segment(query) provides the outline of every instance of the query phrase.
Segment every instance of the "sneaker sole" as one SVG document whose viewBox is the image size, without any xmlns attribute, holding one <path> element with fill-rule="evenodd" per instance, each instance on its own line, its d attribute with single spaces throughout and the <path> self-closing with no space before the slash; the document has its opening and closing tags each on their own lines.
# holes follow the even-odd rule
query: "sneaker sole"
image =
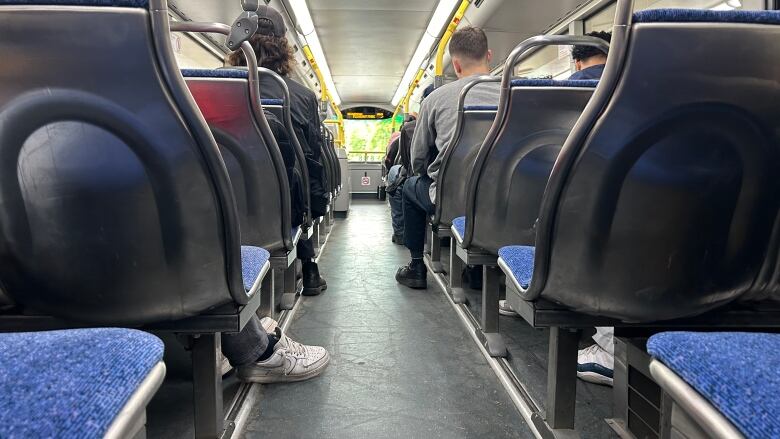
<svg viewBox="0 0 780 439">
<path fill-rule="evenodd" d="M 519 315 L 514 311 L 510 310 L 505 310 L 499 309 L 499 313 L 500 315 L 509 316 L 515 316 Z"/>
<path fill-rule="evenodd" d="M 420 280 L 402 279 L 396 278 L 397 282 L 405 286 L 410 288 L 419 290 L 428 288 L 427 284 L 427 280 Z"/>
<path fill-rule="evenodd" d="M 613 387 L 613 379 L 594 372 L 577 372 L 577 377 L 587 382 L 595 384 L 608 386 Z"/>
<path fill-rule="evenodd" d="M 237 374 L 239 379 L 245 382 L 264 384 L 286 383 L 304 381 L 315 377 L 321 374 L 329 364 L 330 358 L 330 354 L 327 354 L 323 363 L 318 367 L 304 374 L 298 375 L 265 375 L 255 376 L 239 373 Z"/>
<path fill-rule="evenodd" d="M 318 287 L 314 288 L 305 288 L 303 289 L 301 294 L 304 296 L 315 296 L 320 295 L 322 291 L 323 291 L 321 287 Z"/>
</svg>

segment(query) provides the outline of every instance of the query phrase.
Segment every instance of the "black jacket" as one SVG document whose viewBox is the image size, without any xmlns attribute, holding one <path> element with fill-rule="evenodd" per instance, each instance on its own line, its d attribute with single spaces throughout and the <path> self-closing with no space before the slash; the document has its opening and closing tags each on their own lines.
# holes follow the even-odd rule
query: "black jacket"
<svg viewBox="0 0 780 439">
<path fill-rule="evenodd" d="M 318 100 L 314 92 L 293 80 L 285 77 L 284 79 L 289 89 L 291 101 L 290 105 L 293 127 L 297 139 L 303 149 L 307 159 L 307 165 L 310 181 L 311 210 L 313 218 L 325 215 L 329 195 L 327 178 L 323 164 L 322 152 L 323 142 L 320 123 Z M 284 95 L 280 85 L 270 77 L 261 75 L 260 79 L 261 97 L 265 99 L 283 99 Z"/>
</svg>

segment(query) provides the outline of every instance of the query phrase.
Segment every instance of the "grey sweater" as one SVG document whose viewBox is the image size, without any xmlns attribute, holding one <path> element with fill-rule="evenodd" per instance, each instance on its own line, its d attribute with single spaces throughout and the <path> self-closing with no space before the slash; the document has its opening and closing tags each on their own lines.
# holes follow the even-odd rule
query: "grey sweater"
<svg viewBox="0 0 780 439">
<path fill-rule="evenodd" d="M 480 75 L 476 75 L 463 78 L 440 87 L 433 91 L 422 103 L 412 143 L 412 168 L 415 175 L 428 175 L 433 181 L 429 193 L 431 201 L 435 204 L 436 184 L 441 163 L 446 150 L 454 139 L 456 134 L 458 111 L 457 106 L 461 90 L 472 80 Z M 476 86 L 469 91 L 465 101 L 465 105 L 498 105 L 500 90 L 499 83 L 484 83 Z M 436 159 L 429 161 L 434 152 Z"/>
</svg>

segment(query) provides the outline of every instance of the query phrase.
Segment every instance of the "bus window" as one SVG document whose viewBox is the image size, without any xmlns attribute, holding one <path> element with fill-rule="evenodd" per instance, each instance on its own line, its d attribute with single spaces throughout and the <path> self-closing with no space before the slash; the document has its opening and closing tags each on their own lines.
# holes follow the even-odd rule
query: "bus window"
<svg viewBox="0 0 780 439">
<path fill-rule="evenodd" d="M 359 107 L 344 110 L 346 144 L 349 162 L 381 162 L 385 156 L 386 151 L 391 135 L 393 123 L 391 112 L 379 108 L 369 107 Z M 396 127 L 401 124 L 397 122 Z"/>
</svg>

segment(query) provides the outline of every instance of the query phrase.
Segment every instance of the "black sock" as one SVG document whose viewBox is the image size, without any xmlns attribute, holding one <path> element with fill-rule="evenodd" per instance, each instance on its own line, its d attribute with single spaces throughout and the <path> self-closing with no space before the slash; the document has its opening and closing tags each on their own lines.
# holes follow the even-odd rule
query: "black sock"
<svg viewBox="0 0 780 439">
<path fill-rule="evenodd" d="M 258 359 L 257 361 L 260 362 L 264 361 L 270 358 L 273 354 L 275 345 L 278 341 L 277 337 L 271 334 L 267 334 L 268 338 L 268 345 L 266 349 L 263 353 Z"/>
</svg>

